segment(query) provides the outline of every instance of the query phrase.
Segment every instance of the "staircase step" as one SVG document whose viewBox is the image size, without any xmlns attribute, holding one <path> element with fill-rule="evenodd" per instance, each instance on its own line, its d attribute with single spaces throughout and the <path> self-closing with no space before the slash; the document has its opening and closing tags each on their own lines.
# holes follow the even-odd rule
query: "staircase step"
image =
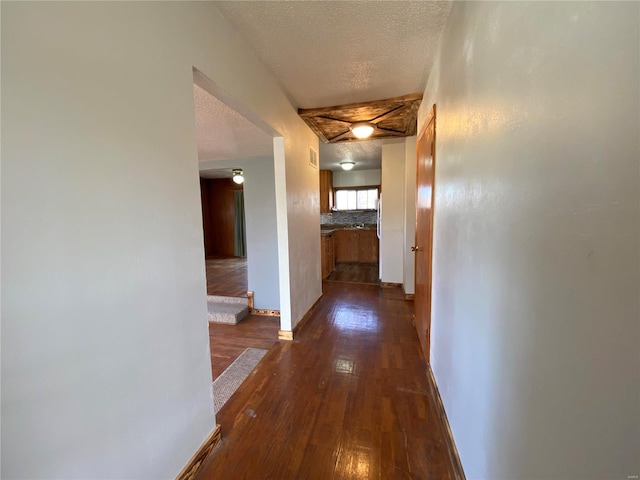
<svg viewBox="0 0 640 480">
<path fill-rule="evenodd" d="M 249 314 L 249 308 L 247 304 L 223 302 L 208 301 L 208 319 L 210 322 L 230 324 L 237 324 Z"/>
<path fill-rule="evenodd" d="M 207 298 L 208 302 L 218 303 L 235 304 L 239 304 L 248 305 L 249 300 L 248 297 L 236 297 L 228 296 L 208 295 Z"/>
</svg>

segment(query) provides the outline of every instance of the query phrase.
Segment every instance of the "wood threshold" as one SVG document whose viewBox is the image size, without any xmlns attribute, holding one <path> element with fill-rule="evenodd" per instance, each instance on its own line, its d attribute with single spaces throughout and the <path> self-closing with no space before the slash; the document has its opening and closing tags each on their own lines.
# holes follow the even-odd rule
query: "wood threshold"
<svg viewBox="0 0 640 480">
<path fill-rule="evenodd" d="M 209 455 L 220 442 L 222 438 L 221 435 L 221 429 L 220 425 L 216 425 L 215 429 L 209 435 L 176 478 L 176 480 L 193 480 L 196 476 L 201 466 Z"/>
<path fill-rule="evenodd" d="M 427 364 L 427 371 L 434 389 L 434 396 L 436 403 L 436 408 L 439 418 L 447 436 L 446 449 L 453 468 L 456 480 L 466 480 L 466 478 L 459 455 L 450 426 L 435 377 L 430 364 Z"/>
<path fill-rule="evenodd" d="M 380 282 L 379 286 L 381 287 L 379 288 L 395 288 L 400 287 L 403 285 L 399 283 L 389 282 Z"/>
</svg>

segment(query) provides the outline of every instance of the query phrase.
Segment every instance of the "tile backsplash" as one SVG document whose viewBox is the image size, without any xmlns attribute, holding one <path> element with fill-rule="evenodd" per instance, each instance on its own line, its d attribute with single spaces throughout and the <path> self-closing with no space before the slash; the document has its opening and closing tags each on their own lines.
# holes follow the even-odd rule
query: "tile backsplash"
<svg viewBox="0 0 640 480">
<path fill-rule="evenodd" d="M 357 212 L 350 211 L 346 212 L 339 212 L 325 213 L 321 214 L 321 225 L 334 224 L 344 224 L 346 225 L 363 223 L 366 224 L 375 224 L 377 220 L 376 217 L 376 211 L 359 211 Z"/>
</svg>

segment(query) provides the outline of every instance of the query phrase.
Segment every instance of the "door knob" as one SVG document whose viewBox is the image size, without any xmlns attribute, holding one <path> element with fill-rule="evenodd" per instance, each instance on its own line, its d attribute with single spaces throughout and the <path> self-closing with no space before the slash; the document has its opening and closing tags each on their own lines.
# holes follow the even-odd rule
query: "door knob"
<svg viewBox="0 0 640 480">
<path fill-rule="evenodd" d="M 411 249 L 412 252 L 420 251 L 421 250 L 419 246 L 412 246 Z"/>
</svg>

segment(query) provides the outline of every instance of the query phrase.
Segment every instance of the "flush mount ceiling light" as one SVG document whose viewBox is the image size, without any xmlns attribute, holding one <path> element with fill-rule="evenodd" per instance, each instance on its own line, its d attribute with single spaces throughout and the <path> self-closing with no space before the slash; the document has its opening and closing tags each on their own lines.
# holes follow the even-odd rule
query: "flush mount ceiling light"
<svg viewBox="0 0 640 480">
<path fill-rule="evenodd" d="M 353 169 L 355 165 L 355 162 L 349 161 L 344 161 L 346 162 L 341 162 L 340 165 L 343 170 L 348 171 Z"/>
<path fill-rule="evenodd" d="M 244 182 L 243 171 L 242 169 L 234 169 L 233 172 L 233 178 L 232 176 L 233 181 L 237 184 L 241 184 Z"/>
<path fill-rule="evenodd" d="M 370 137 L 373 132 L 376 128 L 375 124 L 368 122 L 357 122 L 352 124 L 351 124 L 349 128 L 353 135 L 359 139 L 364 139 Z"/>
<path fill-rule="evenodd" d="M 422 99 L 422 93 L 417 93 L 374 101 L 307 109 L 299 109 L 298 114 L 317 135 L 322 142 L 327 144 L 375 139 L 395 138 L 411 136 L 417 134 L 417 112 Z"/>
</svg>

